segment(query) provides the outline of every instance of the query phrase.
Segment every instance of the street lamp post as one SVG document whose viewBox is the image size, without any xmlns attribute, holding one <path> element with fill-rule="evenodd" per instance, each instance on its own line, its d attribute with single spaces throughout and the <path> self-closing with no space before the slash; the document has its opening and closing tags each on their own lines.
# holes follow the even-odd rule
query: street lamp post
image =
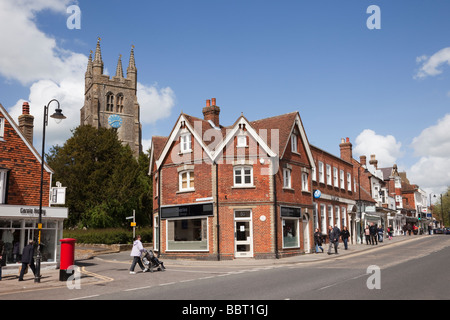
<svg viewBox="0 0 450 320">
<path fill-rule="evenodd" d="M 57 107 L 54 114 L 50 116 L 50 117 L 55 119 L 57 123 L 66 118 L 63 114 L 58 100 L 53 99 L 44 107 L 43 130 L 42 142 L 41 165 L 40 190 L 39 214 L 38 227 L 38 243 L 36 261 L 36 270 L 34 283 L 39 283 L 41 277 L 40 273 L 41 261 L 42 258 L 41 253 L 41 241 L 42 219 L 42 213 L 43 191 L 43 175 L 44 169 L 45 137 L 46 127 L 48 123 L 48 112 L 49 106 L 52 102 L 56 102 L 58 106 Z"/>
</svg>

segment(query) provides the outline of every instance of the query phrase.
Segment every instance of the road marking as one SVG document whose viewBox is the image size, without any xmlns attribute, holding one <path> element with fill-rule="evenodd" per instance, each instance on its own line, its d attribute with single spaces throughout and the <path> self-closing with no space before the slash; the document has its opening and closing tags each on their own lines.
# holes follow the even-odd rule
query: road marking
<svg viewBox="0 0 450 320">
<path fill-rule="evenodd" d="M 91 296 L 87 296 L 75 298 L 67 299 L 70 300 L 76 300 L 87 299 L 95 297 L 97 297 L 100 295 L 89 295 Z"/>
</svg>

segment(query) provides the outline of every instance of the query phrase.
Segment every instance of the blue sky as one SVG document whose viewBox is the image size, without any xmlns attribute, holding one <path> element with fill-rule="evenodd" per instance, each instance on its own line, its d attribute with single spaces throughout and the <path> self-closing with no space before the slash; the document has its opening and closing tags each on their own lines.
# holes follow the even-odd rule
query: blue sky
<svg viewBox="0 0 450 320">
<path fill-rule="evenodd" d="M 444 0 L 424 1 L 345 1 L 183 0 L 160 1 L 86 0 L 0 0 L 0 26 L 4 31 L 0 36 L 0 103 L 17 118 L 23 101 L 29 101 L 35 118 L 35 145 L 40 146 L 41 107 L 56 96 L 68 118 L 61 127 L 49 123 L 47 145 L 62 144 L 70 135 L 70 129 L 79 125 L 79 111 L 83 103 L 84 76 L 89 50 L 95 50 L 97 37 L 101 37 L 102 57 L 109 74 L 113 74 L 120 54 L 124 65 L 128 64 L 130 48 L 134 45 L 139 84 L 138 95 L 142 113 L 143 139 L 147 147 L 152 135 L 168 135 L 181 111 L 199 117 L 206 100 L 215 97 L 221 108 L 221 125 L 231 125 L 242 112 L 250 121 L 293 111 L 299 111 L 310 143 L 339 156 L 340 138 L 349 137 L 353 144 L 354 156 L 376 154 L 381 166 L 391 166 L 396 163 L 407 172 L 411 182 L 435 193 L 442 192 L 450 182 L 450 67 L 450 18 L 450 2 Z M 377 5 L 381 11 L 381 29 L 369 30 L 365 22 L 372 15 L 365 12 L 370 5 Z M 66 23 L 70 15 L 65 9 L 74 4 L 81 9 L 81 29 L 68 29 Z"/>
</svg>

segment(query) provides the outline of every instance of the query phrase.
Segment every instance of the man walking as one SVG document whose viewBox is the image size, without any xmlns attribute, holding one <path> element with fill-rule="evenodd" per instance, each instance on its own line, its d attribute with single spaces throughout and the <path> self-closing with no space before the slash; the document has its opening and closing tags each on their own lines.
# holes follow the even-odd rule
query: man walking
<svg viewBox="0 0 450 320">
<path fill-rule="evenodd" d="M 334 246 L 335 255 L 336 254 L 338 254 L 338 246 L 340 234 L 340 229 L 339 229 L 336 224 L 334 228 L 333 229 L 330 225 L 328 228 L 328 234 L 330 243 L 329 244 L 328 253 L 330 256 L 332 246 Z"/>
<path fill-rule="evenodd" d="M 36 275 L 36 271 L 34 261 L 34 241 L 30 240 L 28 245 L 24 247 L 22 255 L 22 261 L 21 259 L 22 264 L 20 273 L 18 281 L 23 281 L 23 278 L 26 270 L 28 266 L 30 267 L 34 275 Z"/>
<path fill-rule="evenodd" d="M 370 228 L 368 229 L 370 229 L 370 233 L 372 245 L 376 244 L 377 245 L 378 245 L 377 232 L 377 228 L 372 221 Z"/>
</svg>

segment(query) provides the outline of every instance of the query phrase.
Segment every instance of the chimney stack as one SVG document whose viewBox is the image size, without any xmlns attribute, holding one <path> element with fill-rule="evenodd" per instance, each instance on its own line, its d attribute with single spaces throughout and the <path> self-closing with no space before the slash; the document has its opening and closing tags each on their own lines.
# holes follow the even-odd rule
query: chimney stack
<svg viewBox="0 0 450 320">
<path fill-rule="evenodd" d="M 352 163 L 352 157 L 353 159 L 352 150 L 352 145 L 350 142 L 348 136 L 346 139 L 342 138 L 341 140 L 340 149 L 340 158 L 350 163 Z"/>
<path fill-rule="evenodd" d="M 361 155 L 360 158 L 360 162 L 361 166 L 367 167 L 366 166 L 366 157 L 365 155 Z"/>
<path fill-rule="evenodd" d="M 372 153 L 371 158 L 369 162 L 369 164 L 374 166 L 375 168 L 375 170 L 377 170 L 377 166 L 378 162 L 375 157 L 377 156 L 374 153 L 373 155 Z"/>
<path fill-rule="evenodd" d="M 210 100 L 206 100 L 206 105 L 203 109 L 204 120 L 211 120 L 217 128 L 218 127 L 220 126 L 219 121 L 220 108 L 216 105 L 216 98 L 212 98 L 210 102 Z"/>
<path fill-rule="evenodd" d="M 33 142 L 33 136 L 34 120 L 34 116 L 30 115 L 30 108 L 28 102 L 24 102 L 22 108 L 22 113 L 23 114 L 18 117 L 19 124 L 19 128 L 22 132 L 28 141 L 32 144 Z"/>
</svg>

